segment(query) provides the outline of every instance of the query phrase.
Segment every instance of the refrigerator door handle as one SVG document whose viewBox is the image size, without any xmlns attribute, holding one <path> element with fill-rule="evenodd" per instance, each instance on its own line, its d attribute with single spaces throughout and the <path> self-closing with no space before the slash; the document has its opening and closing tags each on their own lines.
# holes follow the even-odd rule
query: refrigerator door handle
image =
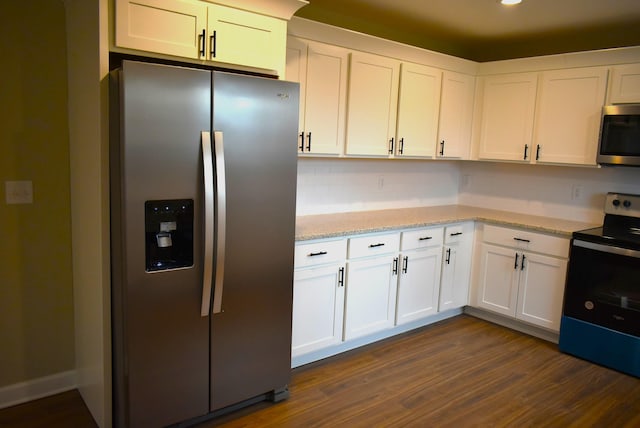
<svg viewBox="0 0 640 428">
<path fill-rule="evenodd" d="M 203 281 L 201 307 L 201 317 L 209 316 L 210 308 L 212 281 L 213 257 L 214 231 L 214 201 L 213 178 L 213 162 L 210 131 L 201 131 L 201 140 L 203 159 L 204 199 L 204 252 L 203 275 Z"/>
<path fill-rule="evenodd" d="M 217 236 L 216 257 L 216 266 L 214 287 L 213 312 L 215 314 L 222 312 L 222 303 L 225 257 L 226 225 L 226 179 L 223 137 L 223 132 L 219 131 L 214 131 L 214 137 L 216 188 L 216 209 L 217 219 L 216 232 Z"/>
</svg>

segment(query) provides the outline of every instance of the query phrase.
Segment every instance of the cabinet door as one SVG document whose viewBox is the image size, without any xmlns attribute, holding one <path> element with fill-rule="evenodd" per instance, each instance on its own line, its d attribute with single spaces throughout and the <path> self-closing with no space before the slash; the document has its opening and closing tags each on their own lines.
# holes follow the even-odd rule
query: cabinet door
<svg viewBox="0 0 640 428">
<path fill-rule="evenodd" d="M 387 156 L 394 152 L 391 147 L 395 145 L 395 133 L 397 109 L 399 73 L 400 66 L 398 61 L 383 57 L 359 52 L 350 54 L 350 74 L 348 94 L 347 121 L 346 154 L 351 155 Z"/>
<path fill-rule="evenodd" d="M 422 157 L 433 157 L 435 153 L 435 143 L 437 135 L 442 72 L 434 68 L 404 62 L 401 67 L 395 154 L 397 156 Z"/>
<path fill-rule="evenodd" d="M 297 146 L 300 153 L 303 149 L 302 140 L 304 131 L 305 117 L 307 68 L 307 63 L 308 47 L 307 43 L 299 39 L 292 37 L 288 37 L 287 42 L 285 80 L 297 82 L 300 84 L 299 94 L 300 102 L 298 127 L 299 125 L 299 134 Z"/>
<path fill-rule="evenodd" d="M 477 296 L 477 306 L 483 308 L 508 316 L 515 317 L 517 300 L 519 272 L 519 260 L 520 256 L 515 250 L 486 244 L 482 244 L 480 254 L 480 273 L 479 286 Z"/>
<path fill-rule="evenodd" d="M 442 93 L 440 107 L 438 141 L 437 139 L 436 156 L 440 158 L 459 158 L 464 159 L 469 157 L 471 138 L 474 93 L 475 89 L 475 77 L 445 70 L 442 80 Z"/>
<path fill-rule="evenodd" d="M 620 103 L 640 103 L 640 64 L 631 64 L 629 65 L 616 66 L 612 68 L 612 76 L 611 89 L 609 99 L 609 103 L 613 104 Z"/>
<path fill-rule="evenodd" d="M 438 300 L 441 266 L 442 248 L 438 246 L 401 254 L 401 258 L 397 302 L 396 324 L 403 324 L 436 313 L 438 309 Z"/>
<path fill-rule="evenodd" d="M 524 267 L 521 271 L 516 318 L 559 332 L 567 264 L 567 260 L 558 258 L 529 253 L 523 253 L 524 261 Z"/>
<path fill-rule="evenodd" d="M 342 334 L 344 299 L 344 272 L 342 266 L 331 265 L 323 267 L 294 271 L 294 278 L 292 336 L 292 356 L 296 356 L 317 350 L 338 343 L 342 342 Z"/>
<path fill-rule="evenodd" d="M 595 165 L 602 109 L 604 104 L 608 70 L 603 67 L 551 71 L 543 73 L 536 119 L 535 146 L 535 157 L 538 162 L 585 164 Z"/>
<path fill-rule="evenodd" d="M 205 58 L 199 54 L 205 43 L 202 32 L 206 30 L 207 22 L 207 8 L 206 4 L 176 0 L 115 0 L 115 46 L 190 58 Z"/>
<path fill-rule="evenodd" d="M 344 336 L 345 340 L 351 339 L 393 327 L 395 318 L 395 308 L 397 284 L 398 256 L 386 256 L 347 262 L 346 293 Z"/>
<path fill-rule="evenodd" d="M 208 9 L 208 58 L 214 61 L 273 70 L 280 76 L 285 75 L 286 49 L 286 21 L 280 19 L 257 14 L 224 6 L 209 4 Z"/>
<path fill-rule="evenodd" d="M 346 99 L 348 52 L 344 49 L 316 43 L 309 43 L 306 76 L 305 117 L 304 128 L 305 134 L 304 147 L 305 153 L 337 155 L 343 153 L 346 115 Z"/>
<path fill-rule="evenodd" d="M 446 244 L 443 250 L 442 270 L 440 287 L 439 304 L 439 311 L 462 307 L 468 304 L 468 300 L 472 258 L 473 236 L 473 231 L 474 227 L 473 223 L 469 223 L 455 227 L 447 227 L 446 232 L 447 236 L 452 242 Z M 451 231 L 455 228 L 456 232 L 453 238 L 450 237 Z M 463 233 L 458 236 L 457 233 Z"/>
<path fill-rule="evenodd" d="M 537 73 L 517 73 L 506 75 L 484 77 L 481 119 L 479 158 L 484 159 L 511 160 L 527 161 L 531 160 L 531 146 L 537 83 Z"/>
</svg>

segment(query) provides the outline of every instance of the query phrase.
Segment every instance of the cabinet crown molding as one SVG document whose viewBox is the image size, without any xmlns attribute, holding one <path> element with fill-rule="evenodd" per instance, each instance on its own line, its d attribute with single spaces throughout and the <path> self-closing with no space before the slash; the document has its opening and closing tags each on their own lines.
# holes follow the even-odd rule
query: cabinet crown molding
<svg viewBox="0 0 640 428">
<path fill-rule="evenodd" d="M 201 0 L 210 3 L 218 4 L 261 14 L 278 18 L 289 21 L 294 13 L 302 7 L 310 3 L 306 0 Z"/>
</svg>

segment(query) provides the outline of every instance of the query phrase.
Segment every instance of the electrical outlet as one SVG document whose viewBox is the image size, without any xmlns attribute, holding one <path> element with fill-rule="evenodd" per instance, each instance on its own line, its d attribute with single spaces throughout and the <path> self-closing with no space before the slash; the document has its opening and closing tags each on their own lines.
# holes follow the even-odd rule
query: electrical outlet
<svg viewBox="0 0 640 428">
<path fill-rule="evenodd" d="M 461 177 L 459 185 L 460 190 L 463 190 L 468 188 L 470 184 L 471 179 L 471 175 L 469 174 L 463 174 Z"/>
<path fill-rule="evenodd" d="M 5 181 L 5 188 L 6 204 L 29 204 L 33 203 L 33 188 L 32 181 Z"/>
<path fill-rule="evenodd" d="M 571 200 L 573 200 L 578 201 L 583 199 L 583 195 L 584 191 L 583 185 L 575 184 L 572 187 Z"/>
</svg>

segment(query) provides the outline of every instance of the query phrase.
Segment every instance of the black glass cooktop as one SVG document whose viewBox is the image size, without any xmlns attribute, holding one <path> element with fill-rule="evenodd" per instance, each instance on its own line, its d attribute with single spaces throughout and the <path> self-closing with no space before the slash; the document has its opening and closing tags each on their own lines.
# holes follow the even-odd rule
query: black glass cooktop
<svg viewBox="0 0 640 428">
<path fill-rule="evenodd" d="M 624 248 L 640 250 L 640 230 L 635 227 L 630 227 L 623 225 L 616 225 L 608 224 L 605 220 L 605 225 L 598 227 L 575 232 L 573 234 L 573 238 L 596 243 Z"/>
</svg>

